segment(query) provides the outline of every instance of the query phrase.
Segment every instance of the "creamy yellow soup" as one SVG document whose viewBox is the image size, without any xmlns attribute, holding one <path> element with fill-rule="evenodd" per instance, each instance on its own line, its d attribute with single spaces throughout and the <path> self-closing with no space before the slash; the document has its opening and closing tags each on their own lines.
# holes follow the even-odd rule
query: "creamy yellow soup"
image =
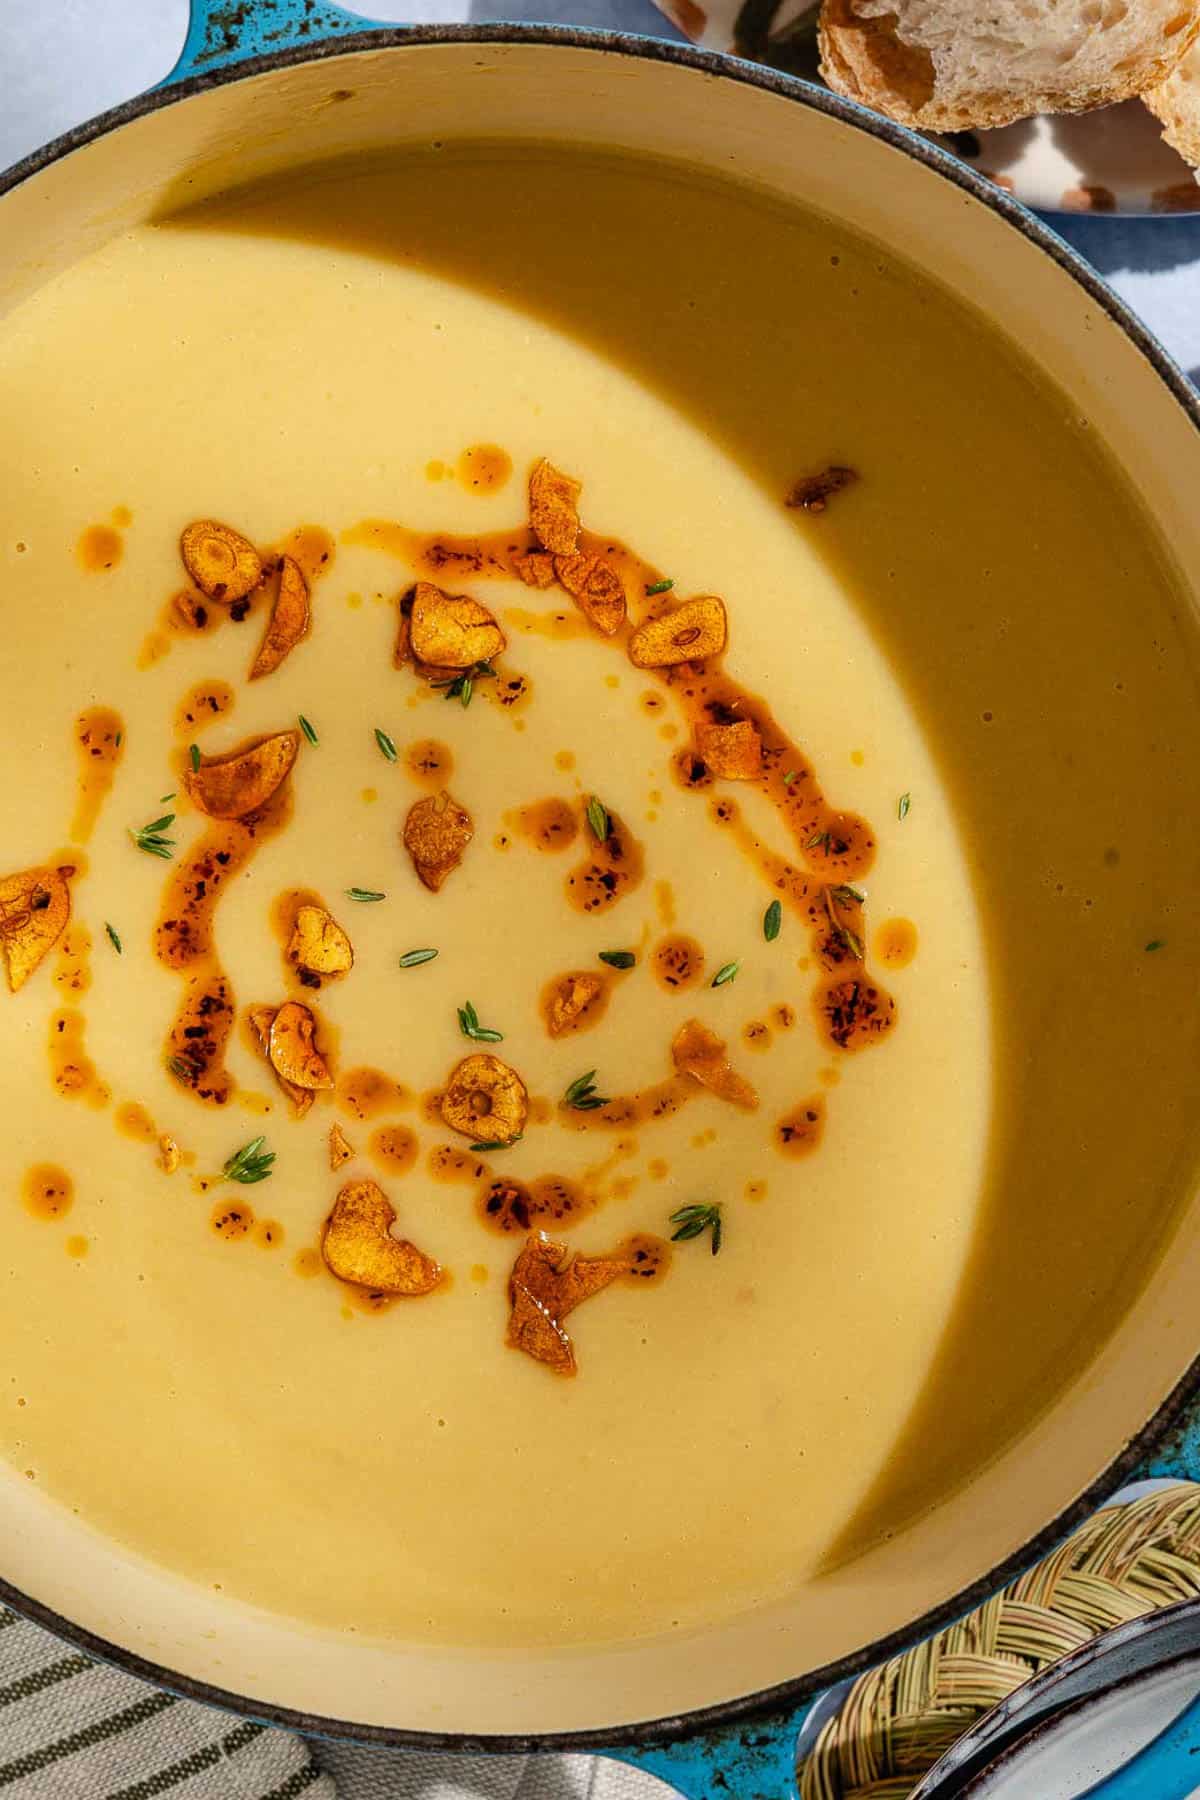
<svg viewBox="0 0 1200 1800">
<path fill-rule="evenodd" d="M 1072 957 L 1146 1000 L 1130 1012 L 1130 1059 L 1152 1059 L 1152 1004 L 1173 992 L 1172 845 L 1130 806 L 1119 842 L 1087 799 L 1049 819 L 1020 712 L 1043 704 L 1032 621 L 1109 620 L 1070 697 L 1129 754 L 1111 781 L 1132 798 L 1156 773 L 1145 721 L 1163 717 L 1164 757 L 1195 755 L 1187 687 L 1152 646 L 1177 603 L 1169 571 L 1132 504 L 1062 400 L 977 320 L 878 252 L 816 220 L 646 166 L 478 152 L 337 172 L 133 230 L 49 285 L 0 328 L 4 871 L 65 870 L 72 917 L 39 968 L 0 1004 L 6 1126 L 0 1142 L 0 1448 L 16 1470 L 113 1537 L 200 1584 L 317 1624 L 421 1640 L 512 1645 L 612 1641 L 720 1620 L 784 1593 L 957 1486 L 1084 1361 L 1157 1253 L 1174 1197 L 1159 1139 L 1131 1118 L 1089 1187 L 1038 1194 L 1030 1169 L 1056 1170 L 1053 1109 L 1020 1099 L 1021 1035 L 1044 1011 L 1034 990 Z M 627 630 L 597 631 L 558 570 L 529 571 L 529 473 L 542 457 L 577 482 L 585 544 L 619 579 L 631 624 L 704 594 L 724 600 L 729 648 L 689 673 L 634 666 Z M 171 966 L 198 845 L 225 842 L 194 800 L 197 771 L 250 741 L 298 733 L 275 813 L 221 884 L 207 960 Z M 179 558 L 180 531 L 198 519 L 228 523 L 267 559 L 290 553 L 311 592 L 311 629 L 269 674 L 248 682 L 279 575 L 234 606 L 197 595 Z M 373 1181 L 437 1279 L 394 1302 L 330 1271 L 323 1233 L 340 1190 Z M 554 1240 L 557 1272 L 628 1260 L 565 1319 L 575 1372 L 508 1345 L 511 1271 L 530 1231 Z M 506 637 L 492 674 L 395 666 L 403 598 L 419 579 L 481 602 Z M 517 1142 L 451 1129 L 440 1101 L 455 1065 L 469 1053 L 500 1057 L 529 1094 Z M 288 1097 L 245 1015 L 308 1006 L 331 1084 Z M 435 892 L 401 841 L 413 803 L 445 790 L 473 832 Z M 301 904 L 323 907 L 353 948 L 350 972 L 306 981 L 286 947 Z M 698 726 L 754 720 L 767 761 L 750 779 L 714 776 L 697 752 Z M 1109 1118 L 1123 1072 L 1063 1073 L 1056 1103 L 1077 1136 Z M 207 1064 L 204 1011 L 187 1013 L 189 977 L 221 971 L 229 1043 Z M 691 1020 L 717 1039 L 732 1078 L 698 1079 L 671 1050 Z M 585 972 L 596 995 L 574 1028 L 550 1033 L 556 981 Z M 1009 628 L 1031 643 L 1024 683 L 1003 662 Z M 1006 878 L 1024 855 L 1034 873 L 1006 914 Z M 1087 1275 L 1063 1288 L 1053 1273 L 1072 1249 Z"/>
</svg>

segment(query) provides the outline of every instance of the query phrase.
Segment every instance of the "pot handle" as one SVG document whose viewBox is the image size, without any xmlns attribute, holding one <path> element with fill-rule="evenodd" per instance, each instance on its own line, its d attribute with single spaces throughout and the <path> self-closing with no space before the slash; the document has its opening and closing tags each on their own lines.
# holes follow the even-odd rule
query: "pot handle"
<svg viewBox="0 0 1200 1800">
<path fill-rule="evenodd" d="M 613 1760 L 631 1764 L 658 1778 L 683 1800 L 787 1800 L 796 1800 L 796 1768 L 798 1743 L 808 1715 L 822 1703 L 809 1700 L 795 1708 L 758 1717 L 666 1745 L 642 1748 L 632 1745 L 604 1752 Z"/>
<path fill-rule="evenodd" d="M 213 73 L 260 55 L 295 47 L 311 48 L 327 40 L 390 27 L 347 10 L 328 0 L 217 0 L 191 0 L 188 30 L 178 61 L 160 85 L 167 88 L 191 77 Z"/>
</svg>

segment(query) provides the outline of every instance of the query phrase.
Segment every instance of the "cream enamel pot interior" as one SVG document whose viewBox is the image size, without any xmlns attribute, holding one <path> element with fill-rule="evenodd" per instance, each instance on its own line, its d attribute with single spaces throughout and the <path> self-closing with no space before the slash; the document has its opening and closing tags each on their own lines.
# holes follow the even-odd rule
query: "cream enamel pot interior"
<svg viewBox="0 0 1200 1800">
<path fill-rule="evenodd" d="M 1135 486 L 1181 571 L 1183 590 L 1200 594 L 1200 419 L 1185 381 L 1068 251 L 990 186 L 917 140 L 799 83 L 676 47 L 542 29 L 459 29 L 353 35 L 199 76 L 131 105 L 13 171 L 0 201 L 0 298 L 8 306 L 130 221 L 226 187 L 327 157 L 452 136 L 622 147 L 752 183 L 878 240 L 998 323 L 1059 385 Z M 1192 1060 L 1193 1073 L 1161 1115 L 1162 1182 L 1180 1197 L 1171 1252 L 1137 1273 L 1142 1289 L 1100 1349 L 1060 1392 L 1034 1395 L 1023 1431 L 995 1424 L 995 1453 L 970 1485 L 906 1528 L 809 1584 L 795 1600 L 709 1633 L 594 1652 L 508 1654 L 429 1651 L 318 1634 L 249 1612 L 137 1562 L 51 1506 L 11 1470 L 0 1476 L 0 1596 L 72 1638 L 163 1683 L 263 1717 L 400 1743 L 415 1739 L 617 1743 L 732 1717 L 770 1701 L 796 1700 L 960 1611 L 1056 1535 L 1181 1413 L 1194 1392 L 1200 1209 L 1189 1204 L 1195 1156 L 1195 1030 L 1184 1017 L 1171 1021 L 1164 1055 Z M 1180 844 L 1179 894 L 1196 891 L 1196 794 L 1176 792 L 1145 797 Z M 967 616 L 947 620 L 936 658 L 945 678 L 978 679 Z M 1068 1047 L 1050 1020 L 1026 1052 L 1044 1087 Z M 1120 1058 L 1120 1020 L 1095 1016 L 1079 1054 Z M 1023 680 L 1019 627 L 992 673 L 995 692 Z M 1196 620 L 1178 621 L 1179 680 L 1196 684 Z M 1022 748 L 1029 770 L 1048 767 L 1055 730 L 1048 718 Z M 1076 745 L 1095 782 L 1105 780 L 1102 743 Z M 1082 645 L 1064 640 L 1056 678 L 1066 687 Z M 1152 1085 L 1130 1099 L 1151 1111 L 1156 1103 Z"/>
</svg>

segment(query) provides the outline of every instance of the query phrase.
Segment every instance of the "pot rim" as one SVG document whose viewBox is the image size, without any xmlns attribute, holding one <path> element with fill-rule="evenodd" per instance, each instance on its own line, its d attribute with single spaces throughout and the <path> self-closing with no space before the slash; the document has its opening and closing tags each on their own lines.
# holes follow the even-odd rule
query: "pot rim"
<svg viewBox="0 0 1200 1800">
<path fill-rule="evenodd" d="M 357 1723 L 252 1698 L 167 1668 L 79 1626 L 0 1576 L 0 1602 L 91 1656 L 184 1698 L 306 1735 L 395 1748 L 512 1754 L 649 1748 L 794 1710 L 829 1687 L 860 1675 L 971 1611 L 1054 1548 L 1125 1482 L 1200 1395 L 1199 1354 L 1149 1419 L 1068 1506 L 993 1568 L 905 1625 L 823 1666 L 747 1695 L 631 1725 L 538 1733 L 476 1734 Z M 727 54 L 624 32 L 550 25 L 500 23 L 377 27 L 250 57 L 155 87 L 64 133 L 0 173 L 0 198 L 60 159 L 135 120 L 207 90 L 298 64 L 348 56 L 367 50 L 404 50 L 444 44 L 485 45 L 527 43 L 663 62 L 772 93 L 864 131 L 966 191 L 1055 261 L 1126 334 L 1200 432 L 1200 394 L 1151 331 L 1067 242 L 1020 203 L 940 146 L 857 103 L 804 80 Z"/>
</svg>

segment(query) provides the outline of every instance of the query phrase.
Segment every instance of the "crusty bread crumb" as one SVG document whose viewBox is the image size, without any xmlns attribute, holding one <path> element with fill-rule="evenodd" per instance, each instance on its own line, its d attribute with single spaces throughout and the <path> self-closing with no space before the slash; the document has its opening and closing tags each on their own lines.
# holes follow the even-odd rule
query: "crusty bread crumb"
<svg viewBox="0 0 1200 1800">
<path fill-rule="evenodd" d="M 830 86 L 907 124 L 940 131 L 999 126 L 1039 112 L 1081 111 L 1118 101 L 1166 82 L 1200 31 L 1200 0 L 990 0 L 982 6 L 977 0 L 824 0 L 820 23 L 822 72 Z"/>
<path fill-rule="evenodd" d="M 1149 108 L 1164 124 L 1164 137 L 1196 170 L 1200 181 L 1200 41 L 1189 50 L 1166 80 L 1145 90 L 1141 96 Z"/>
</svg>

